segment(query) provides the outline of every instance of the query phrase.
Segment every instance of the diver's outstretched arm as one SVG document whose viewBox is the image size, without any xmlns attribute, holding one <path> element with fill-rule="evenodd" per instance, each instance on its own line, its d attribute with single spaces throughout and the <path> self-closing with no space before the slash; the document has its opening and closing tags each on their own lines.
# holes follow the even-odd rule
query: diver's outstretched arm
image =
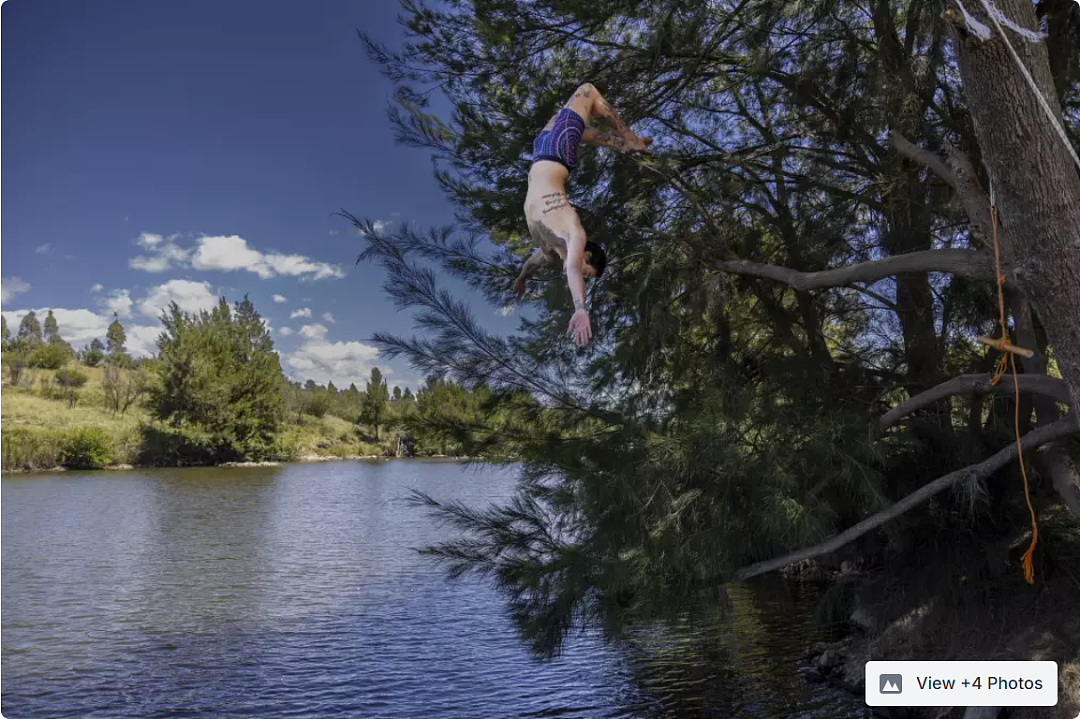
<svg viewBox="0 0 1080 719">
<path fill-rule="evenodd" d="M 543 265 L 548 263 L 550 259 L 546 253 L 542 249 L 537 248 L 524 264 L 519 275 L 516 279 L 513 286 L 515 292 L 519 298 L 523 296 L 526 288 L 526 279 L 534 273 Z"/>
</svg>

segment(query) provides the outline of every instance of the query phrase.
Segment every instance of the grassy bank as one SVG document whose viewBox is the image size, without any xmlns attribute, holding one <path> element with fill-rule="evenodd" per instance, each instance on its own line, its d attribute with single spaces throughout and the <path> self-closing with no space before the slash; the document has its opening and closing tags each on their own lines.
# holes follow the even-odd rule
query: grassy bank
<svg viewBox="0 0 1080 719">
<path fill-rule="evenodd" d="M 52 469 L 56 467 L 93 468 L 115 465 L 165 466 L 212 463 L 213 457 L 197 435 L 180 433 L 154 422 L 143 408 L 137 405 L 122 414 L 110 412 L 106 407 L 102 368 L 79 368 L 89 376 L 86 385 L 79 390 L 77 403 L 73 407 L 49 390 L 56 373 L 51 370 L 28 370 L 19 387 L 12 386 L 5 367 L 0 394 L 0 464 L 4 471 Z M 393 455 L 393 448 L 389 442 L 374 443 L 366 440 L 358 426 L 341 418 L 328 414 L 321 417 L 293 416 L 283 425 L 268 460 L 291 461 L 306 458 L 336 458 Z"/>
</svg>

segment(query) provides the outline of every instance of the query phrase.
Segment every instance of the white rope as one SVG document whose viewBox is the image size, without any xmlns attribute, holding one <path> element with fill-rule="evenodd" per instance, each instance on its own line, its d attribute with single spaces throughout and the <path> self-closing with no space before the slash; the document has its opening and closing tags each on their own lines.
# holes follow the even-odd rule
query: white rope
<svg viewBox="0 0 1080 719">
<path fill-rule="evenodd" d="M 991 0 L 987 0 L 983 5 L 991 17 L 998 22 L 1016 33 L 1029 42 L 1040 42 L 1049 37 L 1047 33 L 1034 31 L 1020 26 L 1013 22 L 996 7 Z M 991 30 L 968 12 L 960 0 L 955 0 L 964 17 L 966 29 L 982 41 L 990 40 Z"/>
<path fill-rule="evenodd" d="M 1013 22 L 1007 17 L 993 4 L 992 0 L 988 0 L 982 4 L 997 22 L 1003 25 L 1021 36 L 1029 42 L 1040 42 L 1048 37 L 1047 33 L 1033 31 L 1022 27 Z"/>
<path fill-rule="evenodd" d="M 980 0 L 984 8 L 1001 35 L 1009 51 L 1030 87 L 1036 96 L 1043 110 L 1065 146 L 1078 168 L 1080 168 L 1080 160 L 1065 131 L 1058 121 L 1048 103 L 1006 35 L 998 20 L 996 10 L 988 0 Z M 1007 21 L 1011 27 L 1015 27 L 1011 22 Z M 967 15 L 961 6 L 962 11 Z"/>
<path fill-rule="evenodd" d="M 979 21 L 967 11 L 960 0 L 956 0 L 957 4 L 962 12 L 964 20 L 965 28 L 967 30 L 981 41 L 985 41 L 989 40 L 991 36 L 991 29 Z"/>
</svg>

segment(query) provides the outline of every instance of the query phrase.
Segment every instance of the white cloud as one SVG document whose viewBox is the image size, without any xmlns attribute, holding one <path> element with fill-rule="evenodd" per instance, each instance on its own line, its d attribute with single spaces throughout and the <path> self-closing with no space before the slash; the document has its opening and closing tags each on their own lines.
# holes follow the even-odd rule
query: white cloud
<svg viewBox="0 0 1080 719">
<path fill-rule="evenodd" d="M 104 288 L 102 284 L 98 283 L 91 286 L 91 292 L 96 293 L 97 293 L 101 292 Z"/>
<path fill-rule="evenodd" d="M 51 308 L 57 321 L 60 336 L 77 349 L 89 344 L 95 338 L 104 339 L 108 326 L 112 320 L 111 315 L 100 314 L 88 309 Z M 156 353 L 156 340 L 162 329 L 158 326 L 125 324 L 126 346 L 129 353 L 137 357 L 150 355 Z M 19 323 L 28 310 L 3 311 L 9 326 L 16 332 Z M 50 308 L 39 308 L 33 310 L 41 322 L 46 317 Z"/>
<path fill-rule="evenodd" d="M 120 289 L 118 290 L 112 290 L 107 298 L 98 300 L 107 310 L 110 314 L 115 313 L 120 318 L 126 318 L 131 316 L 134 303 L 130 296 L 129 290 Z"/>
<path fill-rule="evenodd" d="M 290 314 L 290 318 L 308 318 L 312 317 L 312 313 L 310 308 L 305 307 L 294 311 Z"/>
<path fill-rule="evenodd" d="M 339 231 L 334 229 L 330 229 L 329 231 L 329 235 L 331 236 L 335 236 L 339 234 Z"/>
<path fill-rule="evenodd" d="M 327 312 L 322 315 L 323 320 L 332 324 L 337 323 L 331 312 Z"/>
<path fill-rule="evenodd" d="M 330 278 L 344 278 L 344 272 L 337 266 L 319 262 L 312 262 L 300 255 L 268 254 L 263 257 L 269 266 L 280 275 L 301 276 L 302 280 L 316 280 Z"/>
<path fill-rule="evenodd" d="M 329 330 L 324 325 L 318 324 L 312 324 L 310 325 L 304 325 L 300 330 L 299 334 L 306 339 L 317 340 L 324 340 Z"/>
<path fill-rule="evenodd" d="M 279 294 L 275 294 L 271 297 L 275 303 L 283 303 L 287 302 L 287 298 L 284 296 Z"/>
<path fill-rule="evenodd" d="M 293 334 L 293 330 L 288 327 L 283 327 L 278 331 L 281 336 L 290 336 Z"/>
<path fill-rule="evenodd" d="M 176 234 L 167 238 L 159 234 L 143 232 L 135 242 L 151 254 L 137 256 L 129 260 L 129 266 L 134 269 L 155 273 L 165 272 L 174 266 L 183 266 L 191 254 L 191 250 L 182 248 L 175 244 Z"/>
<path fill-rule="evenodd" d="M 192 313 L 213 308 L 218 303 L 218 298 L 211 290 L 209 282 L 199 282 L 175 279 L 153 288 L 146 295 L 138 304 L 139 311 L 144 315 L 155 319 L 159 318 L 161 314 L 172 302 L 176 302 L 183 311 Z"/>
<path fill-rule="evenodd" d="M 247 241 L 237 235 L 204 237 L 200 238 L 192 262 L 194 269 L 227 271 L 244 270 L 255 273 L 263 280 L 279 275 L 294 276 L 314 280 L 345 277 L 340 267 L 326 263 L 312 261 L 301 255 L 288 255 L 280 253 L 264 253 L 248 246 Z"/>
<path fill-rule="evenodd" d="M 140 270 L 152 273 L 161 273 L 169 270 L 171 266 L 169 260 L 163 257 L 154 257 L 138 256 L 129 260 L 129 266 L 133 269 Z"/>
<path fill-rule="evenodd" d="M 16 296 L 29 290 L 31 286 L 29 283 L 15 276 L 0 279 L 0 302 L 6 303 Z"/>
<path fill-rule="evenodd" d="M 40 254 L 48 254 L 52 251 L 52 247 L 50 243 L 45 243 L 35 248 L 35 253 Z"/>
<path fill-rule="evenodd" d="M 204 270 L 212 270 L 231 271 L 239 269 L 247 269 L 257 273 L 263 280 L 273 275 L 262 264 L 262 254 L 248 247 L 244 239 L 235 235 L 231 236 L 213 236 L 200 238 L 192 263 L 194 268 Z"/>
<path fill-rule="evenodd" d="M 371 368 L 375 366 L 379 354 L 377 348 L 357 342 L 329 342 L 324 339 L 308 339 L 297 351 L 286 354 L 286 364 L 292 370 L 291 374 L 300 379 L 311 379 L 320 384 L 325 384 L 330 381 L 342 387 L 346 387 L 351 383 L 357 383 L 359 387 L 370 374 Z M 391 374 L 392 370 L 385 368 L 383 374 Z"/>
<path fill-rule="evenodd" d="M 158 350 L 157 345 L 157 340 L 163 330 L 160 325 L 131 325 L 125 327 L 127 351 L 135 357 L 156 355 Z"/>
</svg>

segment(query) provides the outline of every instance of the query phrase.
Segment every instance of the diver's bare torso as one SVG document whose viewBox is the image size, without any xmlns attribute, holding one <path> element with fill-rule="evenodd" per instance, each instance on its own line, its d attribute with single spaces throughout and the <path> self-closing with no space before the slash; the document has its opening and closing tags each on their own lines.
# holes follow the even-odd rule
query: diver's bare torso
<svg viewBox="0 0 1080 719">
<path fill-rule="evenodd" d="M 567 238 L 577 230 L 575 224 L 580 225 L 566 195 L 565 184 L 569 173 L 566 167 L 556 162 L 541 160 L 533 164 L 529 173 L 529 185 L 524 209 L 529 231 L 536 245 L 550 259 L 566 260 Z M 569 213 L 563 211 L 570 208 Z"/>
</svg>

